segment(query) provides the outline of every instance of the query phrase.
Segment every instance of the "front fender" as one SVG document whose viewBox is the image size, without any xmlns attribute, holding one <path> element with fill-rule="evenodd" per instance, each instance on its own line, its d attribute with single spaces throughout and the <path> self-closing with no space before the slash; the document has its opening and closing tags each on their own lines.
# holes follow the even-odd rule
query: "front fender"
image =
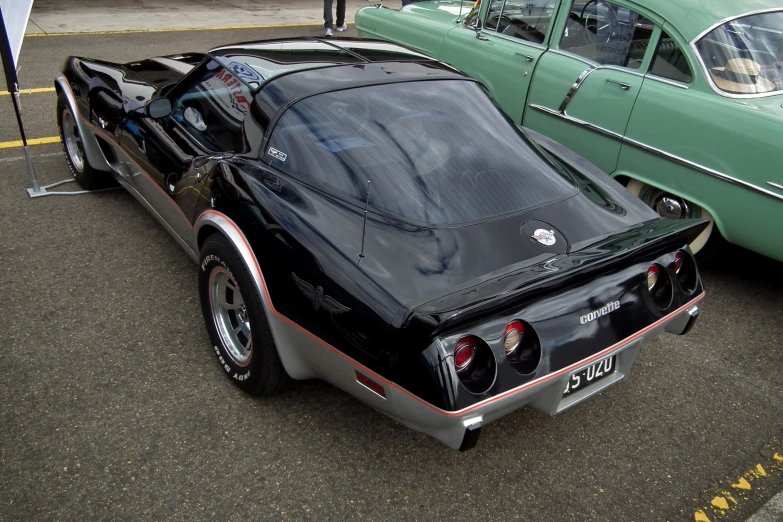
<svg viewBox="0 0 783 522">
<path fill-rule="evenodd" d="M 55 88 L 58 94 L 64 96 L 66 101 L 74 115 L 74 119 L 79 132 L 84 150 L 85 156 L 90 166 L 94 169 L 104 171 L 111 171 L 110 166 L 100 147 L 96 137 L 89 125 L 84 122 L 85 116 L 81 114 L 78 103 L 71 84 L 63 73 L 58 73 L 55 79 Z"/>
</svg>

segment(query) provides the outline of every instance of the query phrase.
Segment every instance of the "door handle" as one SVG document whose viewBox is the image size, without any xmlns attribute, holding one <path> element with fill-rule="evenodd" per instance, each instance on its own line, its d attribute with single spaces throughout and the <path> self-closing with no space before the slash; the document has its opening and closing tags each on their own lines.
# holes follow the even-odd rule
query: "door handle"
<svg viewBox="0 0 783 522">
<path fill-rule="evenodd" d="M 533 62 L 535 58 L 532 56 L 524 54 L 519 52 L 515 52 L 516 55 L 519 56 L 523 57 L 529 62 Z"/>
<path fill-rule="evenodd" d="M 481 32 L 477 31 L 476 34 L 476 38 L 483 41 L 489 41 L 489 38 L 486 37 L 481 34 Z"/>
<path fill-rule="evenodd" d="M 612 83 L 618 85 L 622 90 L 627 91 L 631 88 L 631 85 L 630 85 L 626 83 L 611 79 L 607 79 L 606 81 L 610 83 Z"/>
</svg>

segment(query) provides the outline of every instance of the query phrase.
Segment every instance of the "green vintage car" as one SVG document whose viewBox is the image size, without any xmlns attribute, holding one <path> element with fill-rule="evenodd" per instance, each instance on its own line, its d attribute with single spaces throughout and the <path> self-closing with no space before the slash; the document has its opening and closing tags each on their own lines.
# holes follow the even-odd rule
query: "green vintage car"
<svg viewBox="0 0 783 522">
<path fill-rule="evenodd" d="M 359 36 L 398 42 L 449 63 L 484 84 L 499 105 L 517 123 L 559 141 L 622 182 L 661 215 L 672 218 L 704 217 L 713 223 L 691 246 L 694 251 L 711 254 L 721 238 L 783 262 L 783 2 L 779 0 L 531 0 L 527 1 L 485 0 L 478 2 L 442 1 L 418 2 L 398 10 L 377 6 L 360 9 L 355 16 Z"/>
</svg>

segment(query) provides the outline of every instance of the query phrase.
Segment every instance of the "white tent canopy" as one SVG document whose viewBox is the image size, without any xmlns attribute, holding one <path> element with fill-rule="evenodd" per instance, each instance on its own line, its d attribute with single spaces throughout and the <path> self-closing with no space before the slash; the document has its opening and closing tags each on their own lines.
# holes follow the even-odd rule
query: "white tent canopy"
<svg viewBox="0 0 783 522">
<path fill-rule="evenodd" d="M 65 194 L 70 195 L 80 192 L 46 192 L 49 188 L 73 181 L 71 178 L 42 187 L 38 183 L 32 159 L 28 145 L 21 113 L 17 72 L 19 66 L 18 62 L 25 33 L 32 6 L 34 0 L 0 0 L 0 53 L 7 86 L 12 95 L 13 103 L 32 185 L 27 191 L 30 197 Z"/>
<path fill-rule="evenodd" d="M 2 12 L 2 16 L 13 62 L 11 67 L 17 70 L 19 56 L 33 2 L 33 0 L 0 0 L 0 12 Z M 6 43 L 0 42 L 0 46 Z M 9 68 L 6 64 L 6 70 Z"/>
</svg>

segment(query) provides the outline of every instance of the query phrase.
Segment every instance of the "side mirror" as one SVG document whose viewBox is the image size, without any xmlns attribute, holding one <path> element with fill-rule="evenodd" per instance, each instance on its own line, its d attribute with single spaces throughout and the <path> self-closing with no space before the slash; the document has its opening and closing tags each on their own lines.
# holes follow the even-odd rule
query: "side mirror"
<svg viewBox="0 0 783 522">
<path fill-rule="evenodd" d="M 172 113 L 172 106 L 170 100 L 166 98 L 159 98 L 149 101 L 144 107 L 144 114 L 153 119 L 159 119 L 168 116 Z"/>
</svg>

